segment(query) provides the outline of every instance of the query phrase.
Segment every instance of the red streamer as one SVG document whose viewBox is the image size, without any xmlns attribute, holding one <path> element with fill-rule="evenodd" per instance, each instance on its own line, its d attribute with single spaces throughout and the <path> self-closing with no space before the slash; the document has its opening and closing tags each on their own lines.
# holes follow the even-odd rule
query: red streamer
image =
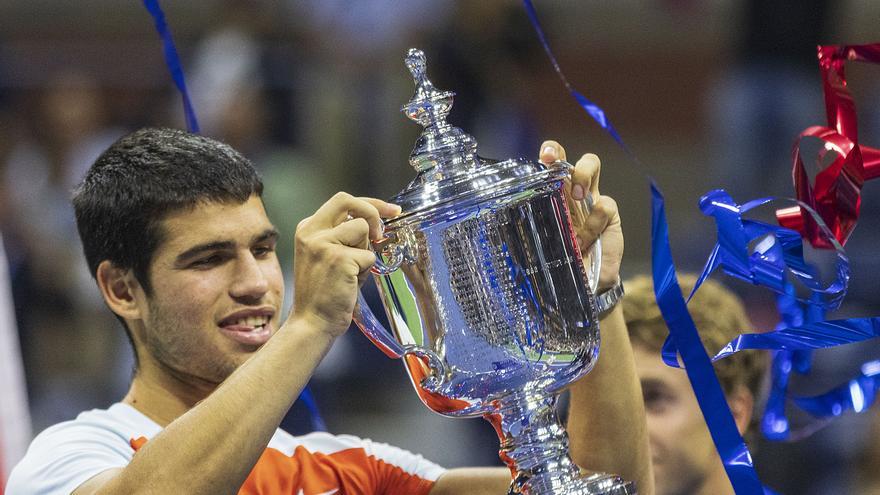
<svg viewBox="0 0 880 495">
<path fill-rule="evenodd" d="M 803 131 L 795 141 L 792 152 L 793 162 L 792 175 L 797 198 L 817 211 L 841 245 L 845 244 L 857 222 L 861 200 L 861 189 L 865 181 L 880 177 L 880 149 L 859 145 L 855 104 L 846 82 L 844 67 L 846 61 L 857 61 L 880 64 L 880 43 L 865 45 L 831 45 L 818 47 L 818 57 L 823 84 L 827 118 L 827 126 L 813 126 Z M 777 210 L 776 215 L 780 225 L 797 231 L 815 247 L 829 249 L 834 248 L 820 231 L 816 223 L 802 207 L 795 207 Z M 820 139 L 824 144 L 817 157 L 819 162 L 831 151 L 836 152 L 838 156 L 829 166 L 819 172 L 811 184 L 800 153 L 800 143 L 806 136 Z"/>
</svg>

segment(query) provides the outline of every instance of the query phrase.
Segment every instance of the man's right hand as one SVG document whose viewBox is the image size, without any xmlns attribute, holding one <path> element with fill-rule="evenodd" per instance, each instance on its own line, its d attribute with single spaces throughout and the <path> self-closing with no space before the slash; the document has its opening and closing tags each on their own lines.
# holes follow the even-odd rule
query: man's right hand
<svg viewBox="0 0 880 495">
<path fill-rule="evenodd" d="M 315 214 L 301 221 L 297 228 L 295 236 L 294 280 L 294 305 L 290 320 L 303 319 L 335 336 L 341 335 L 349 326 L 356 301 L 361 278 L 375 263 L 375 255 L 369 248 L 369 241 L 381 239 L 382 234 L 382 218 L 394 216 L 401 212 L 398 206 L 373 198 L 358 198 L 340 191 L 318 209 Z"/>
</svg>

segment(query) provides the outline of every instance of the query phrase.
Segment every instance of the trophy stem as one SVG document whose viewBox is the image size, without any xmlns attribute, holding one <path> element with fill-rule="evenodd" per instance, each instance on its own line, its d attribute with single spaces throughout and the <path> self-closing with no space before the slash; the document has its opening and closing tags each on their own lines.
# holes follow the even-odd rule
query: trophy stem
<svg viewBox="0 0 880 495">
<path fill-rule="evenodd" d="M 602 474 L 582 475 L 579 468 L 571 459 L 568 452 L 569 443 L 567 433 L 559 421 L 556 411 L 557 394 L 545 395 L 520 392 L 499 399 L 497 412 L 484 416 L 495 428 L 500 440 L 499 456 L 511 470 L 513 478 L 508 495 L 636 495 L 634 483 L 622 481 L 618 476 Z"/>
</svg>

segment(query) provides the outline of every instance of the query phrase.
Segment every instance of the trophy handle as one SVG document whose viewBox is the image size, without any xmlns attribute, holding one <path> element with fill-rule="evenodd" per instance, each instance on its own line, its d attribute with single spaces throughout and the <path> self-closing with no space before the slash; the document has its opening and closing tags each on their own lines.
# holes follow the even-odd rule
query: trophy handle
<svg viewBox="0 0 880 495">
<path fill-rule="evenodd" d="M 425 379 L 422 385 L 430 390 L 439 387 L 445 375 L 445 367 L 442 361 L 436 353 L 430 350 L 413 344 L 401 345 L 378 320 L 365 299 L 363 293 L 358 291 L 358 300 L 353 313 L 353 320 L 367 338 L 390 358 L 397 359 L 409 355 L 413 355 L 423 358 L 431 372 Z"/>
<path fill-rule="evenodd" d="M 390 358 L 395 359 L 401 358 L 406 353 L 406 349 L 384 327 L 375 316 L 359 289 L 357 302 L 352 317 L 354 321 L 368 339 Z M 387 275 L 397 270 L 406 258 L 406 249 L 404 244 L 397 244 L 392 247 L 389 262 L 385 262 L 381 253 L 383 243 L 395 240 L 390 237 L 384 237 L 383 239 L 372 241 L 372 249 L 375 254 L 375 262 L 370 271 L 375 275 Z"/>
<path fill-rule="evenodd" d="M 358 299 L 352 317 L 353 320 L 365 336 L 384 353 L 390 358 L 395 359 L 402 358 L 406 351 L 402 345 L 388 332 L 377 318 L 369 307 L 361 291 L 358 291 Z"/>
<path fill-rule="evenodd" d="M 371 272 L 377 275 L 387 275 L 397 270 L 406 257 L 406 246 L 402 244 L 397 244 L 392 249 L 391 258 L 389 262 L 384 262 L 380 254 L 376 253 L 376 260 L 374 265 L 371 269 Z"/>
</svg>

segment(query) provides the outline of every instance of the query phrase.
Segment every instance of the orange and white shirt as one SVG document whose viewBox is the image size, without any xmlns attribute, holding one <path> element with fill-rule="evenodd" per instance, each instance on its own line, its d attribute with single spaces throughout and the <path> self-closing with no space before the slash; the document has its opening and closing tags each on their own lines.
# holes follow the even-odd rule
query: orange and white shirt
<svg viewBox="0 0 880 495">
<path fill-rule="evenodd" d="M 295 437 L 278 428 L 238 493 L 252 495 L 294 495 L 427 494 L 444 469 L 420 456 L 395 447 L 352 436 L 316 433 Z M 57 424 L 40 433 L 32 442 L 24 458 L 12 471 L 6 490 L 6 495 L 67 495 L 87 480 L 106 470 L 126 466 L 140 447 L 162 430 L 160 426 L 129 405 L 117 403 L 105 410 L 93 410 L 81 413 L 75 420 Z"/>
</svg>

